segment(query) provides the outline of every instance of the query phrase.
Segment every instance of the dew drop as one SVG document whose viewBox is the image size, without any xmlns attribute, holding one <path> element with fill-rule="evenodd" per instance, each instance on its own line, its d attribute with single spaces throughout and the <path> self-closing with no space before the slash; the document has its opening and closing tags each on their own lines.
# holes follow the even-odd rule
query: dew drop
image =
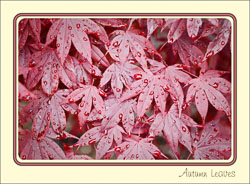
<svg viewBox="0 0 250 184">
<path fill-rule="evenodd" d="M 121 112 L 119 115 L 119 119 L 122 119 L 123 115 Z"/>
<path fill-rule="evenodd" d="M 178 99 L 174 96 L 173 95 L 172 99 L 175 103 L 177 100 Z"/>
<path fill-rule="evenodd" d="M 104 91 L 102 90 L 99 91 L 100 96 L 105 97 L 106 95 Z"/>
<path fill-rule="evenodd" d="M 76 26 L 79 30 L 80 27 L 80 24 L 76 24 Z"/>
<path fill-rule="evenodd" d="M 137 81 L 138 80 L 142 78 L 142 74 L 135 74 L 134 77 Z"/>
<path fill-rule="evenodd" d="M 155 94 L 154 93 L 154 91 L 152 91 L 148 94 L 151 95 Z"/>
<path fill-rule="evenodd" d="M 80 103 L 80 107 L 83 107 L 84 105 L 84 103 Z"/>
<path fill-rule="evenodd" d="M 167 86 L 166 85 L 163 89 L 166 91 L 168 91 L 170 88 Z"/>
<path fill-rule="evenodd" d="M 119 92 L 122 90 L 118 88 L 117 89 L 116 87 L 116 91 Z"/>
<path fill-rule="evenodd" d="M 96 142 L 95 139 L 93 139 L 89 141 L 88 144 L 92 145 L 93 144 Z"/>
<path fill-rule="evenodd" d="M 206 56 L 206 58 L 209 58 L 214 55 L 214 51 L 209 51 Z"/>
<path fill-rule="evenodd" d="M 182 131 L 185 132 L 186 132 L 186 129 L 183 125 L 182 127 Z"/>
<path fill-rule="evenodd" d="M 174 41 L 174 39 L 172 38 L 170 39 L 169 39 L 168 43 L 172 44 Z"/>
<path fill-rule="evenodd" d="M 43 67 L 41 65 L 39 68 L 38 66 L 38 71 L 42 71 Z"/>
<path fill-rule="evenodd" d="M 60 44 L 58 43 L 57 42 L 56 47 L 60 47 Z"/>
<path fill-rule="evenodd" d="M 118 41 L 117 41 L 113 43 L 113 46 L 116 47 L 118 46 Z"/>
<path fill-rule="evenodd" d="M 31 67 L 35 66 L 36 62 L 34 60 L 30 62 L 29 63 L 29 67 Z"/>
<path fill-rule="evenodd" d="M 194 142 L 197 143 L 199 140 L 196 138 L 194 138 Z"/>
<path fill-rule="evenodd" d="M 137 56 L 140 57 L 141 57 L 141 53 L 139 52 L 137 52 Z"/>
<path fill-rule="evenodd" d="M 117 147 L 113 150 L 116 152 L 121 152 L 121 147 Z"/>
<path fill-rule="evenodd" d="M 224 41 L 221 41 L 221 44 L 222 46 L 226 44 L 225 43 Z"/>
<path fill-rule="evenodd" d="M 85 37 L 83 37 L 83 40 L 85 41 L 89 40 Z"/>
<path fill-rule="evenodd" d="M 38 135 L 39 137 L 38 136 L 37 140 L 39 143 L 42 139 L 40 136 L 41 135 Z"/>
<path fill-rule="evenodd" d="M 218 88 L 218 83 L 215 82 L 212 86 L 215 88 Z"/>
<path fill-rule="evenodd" d="M 148 83 L 148 79 L 144 79 L 144 83 Z"/>
<path fill-rule="evenodd" d="M 111 45 L 109 41 L 107 44 L 106 42 L 106 46 L 109 47 Z"/>
<path fill-rule="evenodd" d="M 22 158 L 24 160 L 26 160 L 26 155 L 23 155 Z"/>
<path fill-rule="evenodd" d="M 102 114 L 102 111 L 100 110 L 97 112 L 100 114 Z"/>
<path fill-rule="evenodd" d="M 191 36 L 192 41 L 193 40 L 197 37 L 193 34 Z"/>
<path fill-rule="evenodd" d="M 161 154 L 161 152 L 157 150 L 155 151 L 154 152 L 154 157 L 159 158 L 159 157 Z"/>
<path fill-rule="evenodd" d="M 43 83 L 46 87 L 47 84 L 47 81 L 43 81 Z"/>
<path fill-rule="evenodd" d="M 72 30 L 72 27 L 70 26 L 67 27 L 69 28 L 67 29 Z"/>
<path fill-rule="evenodd" d="M 86 111 L 85 113 L 84 111 L 84 115 L 87 116 L 90 114 Z"/>
</svg>

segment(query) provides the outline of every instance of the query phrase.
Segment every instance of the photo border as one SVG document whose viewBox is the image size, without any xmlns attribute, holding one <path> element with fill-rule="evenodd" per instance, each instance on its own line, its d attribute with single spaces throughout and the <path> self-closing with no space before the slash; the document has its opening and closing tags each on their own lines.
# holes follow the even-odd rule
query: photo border
<svg viewBox="0 0 250 184">
<path fill-rule="evenodd" d="M 22 166 L 228 166 L 232 165 L 236 162 L 237 158 L 237 103 L 237 19 L 233 14 L 229 13 L 20 13 L 15 16 L 13 22 L 13 57 L 14 55 L 13 64 L 13 71 L 14 75 L 13 84 L 13 105 L 14 109 L 13 114 L 14 119 L 13 136 L 13 159 L 16 164 Z M 148 16 L 154 17 L 155 16 L 183 16 L 187 17 L 194 16 L 209 16 L 213 17 L 224 16 L 232 18 L 233 22 L 233 27 L 232 25 L 233 33 L 233 57 L 231 62 L 233 62 L 233 90 L 233 105 L 234 103 L 233 112 L 233 134 L 230 136 L 233 137 L 233 149 L 232 153 L 233 157 L 232 161 L 228 162 L 219 163 L 215 161 L 211 162 L 202 162 L 202 160 L 198 163 L 191 163 L 181 162 L 186 160 L 180 160 L 176 163 L 173 162 L 169 163 L 158 163 L 146 162 L 148 161 L 138 163 L 130 162 L 107 162 L 103 163 L 91 162 L 82 163 L 68 162 L 61 162 L 52 163 L 44 161 L 43 163 L 33 162 L 26 163 L 18 161 L 17 156 L 17 140 L 16 142 L 17 134 L 17 126 L 16 122 L 17 112 L 17 101 L 16 97 L 17 91 L 17 79 L 16 81 L 17 73 L 16 75 L 17 67 L 17 45 L 16 41 L 17 27 L 17 19 L 22 16 L 51 16 L 55 17 L 72 16 L 89 16 L 94 17 L 99 16 L 125 16 L 137 16 L 141 17 Z"/>
</svg>

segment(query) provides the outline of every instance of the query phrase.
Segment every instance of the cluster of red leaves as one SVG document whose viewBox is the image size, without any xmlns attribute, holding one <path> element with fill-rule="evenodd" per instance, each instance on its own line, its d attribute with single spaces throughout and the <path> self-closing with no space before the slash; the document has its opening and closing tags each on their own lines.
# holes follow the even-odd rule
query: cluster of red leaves
<svg viewBox="0 0 250 184">
<path fill-rule="evenodd" d="M 21 159 L 146 159 L 228 159 L 231 154 L 231 60 L 231 24 L 227 19 L 175 18 L 165 19 L 161 18 L 135 19 L 77 19 L 24 19 L 20 21 L 18 29 L 19 49 L 19 151 Z M 88 155 L 82 151 L 85 148 L 89 149 Z"/>
</svg>

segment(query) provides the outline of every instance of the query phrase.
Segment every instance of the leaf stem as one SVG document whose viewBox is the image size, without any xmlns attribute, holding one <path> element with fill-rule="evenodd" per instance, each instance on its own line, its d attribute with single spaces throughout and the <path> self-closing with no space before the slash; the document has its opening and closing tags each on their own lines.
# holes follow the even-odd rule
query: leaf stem
<svg viewBox="0 0 250 184">
<path fill-rule="evenodd" d="M 192 154 L 192 153 L 191 151 L 187 158 L 187 160 L 189 160 Z"/>
</svg>

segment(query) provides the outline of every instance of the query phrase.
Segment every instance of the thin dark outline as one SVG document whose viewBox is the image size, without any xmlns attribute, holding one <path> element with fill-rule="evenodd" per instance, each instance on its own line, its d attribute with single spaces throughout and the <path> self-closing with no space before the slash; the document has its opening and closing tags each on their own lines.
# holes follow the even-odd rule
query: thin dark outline
<svg viewBox="0 0 250 184">
<path fill-rule="evenodd" d="M 83 166 L 217 166 L 228 166 L 232 165 L 236 162 L 237 158 L 237 110 L 237 62 L 237 19 L 233 14 L 229 13 L 214 13 L 210 14 L 206 13 L 125 13 L 67 13 L 33 13 L 35 14 L 29 13 L 20 13 L 15 16 L 13 22 L 13 28 L 14 28 L 13 32 L 14 40 L 13 38 L 14 66 L 13 70 L 14 76 L 13 82 L 14 86 L 14 99 L 13 103 L 14 109 L 14 127 L 13 132 L 14 136 L 13 140 L 14 142 L 13 157 L 14 161 L 17 165 L 24 166 Z M 234 130 L 233 134 L 235 135 L 233 144 L 234 146 L 234 157 L 232 161 L 228 163 L 227 162 L 223 163 L 212 163 L 214 162 L 206 163 L 201 162 L 197 163 L 146 163 L 142 162 L 138 163 L 129 163 L 131 162 L 121 163 L 117 162 L 113 163 L 70 163 L 71 162 L 63 163 L 48 163 L 44 162 L 40 163 L 22 163 L 17 160 L 16 155 L 17 157 L 16 150 L 16 81 L 16 42 L 15 44 L 16 38 L 16 20 L 21 16 L 32 16 L 32 17 L 37 16 L 94 16 L 92 17 L 101 16 L 141 16 L 139 17 L 148 16 L 190 16 L 228 16 L 232 18 L 234 23 L 234 38 L 233 36 L 234 44 L 234 55 L 233 59 L 234 69 L 233 74 L 234 72 L 234 99 L 233 97 L 234 105 L 234 110 L 233 108 L 234 116 Z"/>
</svg>

